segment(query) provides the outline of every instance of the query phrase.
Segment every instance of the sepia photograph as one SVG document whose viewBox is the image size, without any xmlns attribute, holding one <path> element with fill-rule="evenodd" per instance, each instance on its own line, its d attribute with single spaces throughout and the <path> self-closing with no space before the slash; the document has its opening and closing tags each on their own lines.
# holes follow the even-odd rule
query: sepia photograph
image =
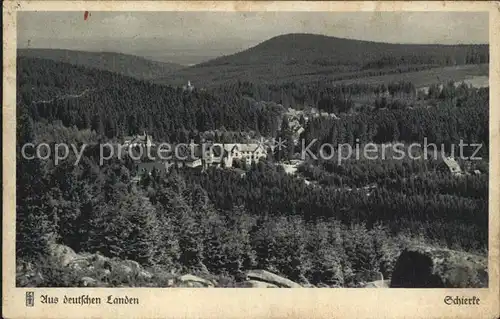
<svg viewBox="0 0 500 319">
<path fill-rule="evenodd" d="M 17 285 L 33 287 L 152 287 L 404 287 L 408 288 L 487 287 L 488 211 L 488 164 L 489 62 L 487 13 L 328 13 L 80 12 L 23 12 L 18 15 L 17 102 L 17 180 L 16 227 Z M 411 40 L 403 30 L 394 28 L 390 21 L 400 21 L 402 29 L 414 29 Z M 429 27 L 437 31 L 430 38 Z"/>
<path fill-rule="evenodd" d="M 38 288 L 323 288 L 379 291 L 420 288 L 491 288 L 491 187 L 499 188 L 491 167 L 498 154 L 491 145 L 490 58 L 490 13 L 486 11 L 354 11 L 260 10 L 206 11 L 200 8 L 193 11 L 166 10 L 34 10 L 16 11 L 12 102 L 13 142 L 12 191 L 12 251 L 15 255 L 15 288 L 24 288 L 20 296 L 27 309 L 48 304 L 77 304 L 81 305 L 118 304 L 137 309 L 147 301 L 131 293 L 99 296 L 90 293 L 40 294 Z M 480 295 L 448 293 L 436 302 L 447 307 L 480 307 Z"/>
</svg>

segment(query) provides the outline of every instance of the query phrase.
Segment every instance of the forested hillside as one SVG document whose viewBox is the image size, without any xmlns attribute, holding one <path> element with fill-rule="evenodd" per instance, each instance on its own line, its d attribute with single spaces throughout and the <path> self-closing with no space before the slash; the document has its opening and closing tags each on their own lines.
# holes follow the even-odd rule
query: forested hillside
<svg viewBox="0 0 500 319">
<path fill-rule="evenodd" d="M 180 84 L 190 80 L 196 85 L 205 87 L 230 82 L 237 80 L 270 83 L 278 83 L 290 81 L 301 82 L 338 80 L 424 70 L 437 67 L 489 63 L 489 52 L 488 45 L 436 45 L 390 44 L 338 38 L 311 34 L 288 34 L 272 38 L 256 46 L 235 54 L 214 59 L 179 71 L 160 80 L 159 83 Z"/>
<path fill-rule="evenodd" d="M 49 245 L 54 242 L 66 245 L 78 252 L 101 253 L 106 256 L 134 260 L 148 267 L 177 272 L 202 272 L 237 280 L 245 270 L 257 268 L 266 269 L 301 283 L 333 287 L 356 287 L 359 282 L 359 275 L 368 270 L 382 273 L 386 279 L 391 276 L 397 256 L 406 245 L 416 243 L 484 254 L 488 247 L 488 187 L 489 89 L 445 84 L 419 96 L 411 82 L 401 82 L 376 85 L 289 84 L 271 85 L 242 81 L 212 89 L 191 91 L 155 84 L 105 71 L 42 59 L 19 57 L 17 76 L 17 246 L 18 262 L 43 263 Z M 429 143 L 444 144 L 446 149 L 460 141 L 482 144 L 481 157 L 468 171 L 481 173 L 457 177 L 442 169 L 442 159 L 432 160 L 390 159 L 345 161 L 306 159 L 296 175 L 286 174 L 281 165 L 301 149 L 291 150 L 278 160 L 272 155 L 258 163 L 231 169 L 213 168 L 203 171 L 181 169 L 166 173 L 139 174 L 133 161 L 113 159 L 99 166 L 98 146 L 90 144 L 76 166 L 74 153 L 61 164 L 55 165 L 53 161 L 29 160 L 22 157 L 20 149 L 27 142 L 92 144 L 119 136 L 147 131 L 158 141 L 186 141 L 204 131 L 226 132 L 218 138 L 232 140 L 228 131 L 240 132 L 250 130 L 265 136 L 287 136 L 286 126 L 279 124 L 286 106 L 301 110 L 306 105 L 316 107 L 322 111 L 338 113 L 338 118 L 310 118 L 302 135 L 307 145 L 314 139 L 334 145 L 362 143 L 422 142 L 426 136 Z M 43 283 L 52 286 L 62 285 L 61 279 L 55 277 Z M 365 107 L 356 106 L 360 97 L 371 96 Z"/>
<path fill-rule="evenodd" d="M 230 64 L 250 64 L 290 62 L 302 63 L 307 62 L 324 66 L 331 65 L 352 65 L 364 68 L 379 68 L 389 66 L 397 66 L 403 64 L 435 64 L 439 65 L 488 63 L 488 45 L 427 45 L 405 44 L 394 44 L 364 41 L 309 34 L 288 34 L 275 37 L 263 42 L 256 46 L 242 52 L 212 60 L 198 65 L 199 67 Z"/>
<path fill-rule="evenodd" d="M 94 52 L 54 49 L 37 49 L 31 48 L 29 49 L 18 49 L 18 56 L 34 58 L 39 58 L 52 60 L 56 62 L 63 62 L 84 67 L 95 68 L 120 74 L 140 79 L 155 79 L 160 77 L 164 77 L 168 74 L 184 67 L 178 64 L 153 61 L 137 56 L 111 52 Z"/>
<path fill-rule="evenodd" d="M 202 132 L 218 130 L 235 132 L 252 131 L 265 136 L 275 136 L 279 128 L 279 121 L 285 109 L 289 107 L 301 109 L 307 106 L 334 113 L 347 113 L 358 109 L 365 113 L 341 120 L 363 122 L 365 131 L 373 120 L 392 135 L 373 128 L 369 130 L 372 135 L 368 138 L 360 137 L 363 141 L 372 139 L 379 142 L 389 141 L 393 138 L 408 141 L 427 136 L 431 138 L 440 132 L 426 132 L 424 127 L 416 128 L 420 122 L 411 118 L 426 118 L 428 129 L 448 131 L 449 122 L 447 117 L 454 114 L 462 119 L 480 116 L 479 123 L 487 122 L 487 107 L 488 89 L 470 89 L 465 86 L 446 86 L 445 90 L 432 89 L 428 96 L 418 97 L 414 85 L 408 82 L 389 83 L 385 85 L 372 85 L 356 84 L 335 86 L 319 82 L 307 85 L 285 84 L 277 86 L 240 82 L 209 90 L 184 91 L 180 88 L 158 85 L 108 72 L 40 59 L 22 58 L 18 59 L 18 104 L 27 108 L 35 121 L 43 120 L 50 121 L 59 120 L 67 127 L 75 126 L 80 129 L 93 129 L 99 134 L 110 138 L 148 131 L 156 139 L 167 141 L 186 141 Z M 395 110 L 429 104 L 443 106 L 436 109 L 419 108 L 409 111 L 368 114 L 367 110 L 386 108 Z M 486 127 L 475 122 L 464 122 L 475 127 L 466 129 L 476 131 Z M 375 100 L 374 106 L 364 102 L 367 107 L 359 108 L 359 100 Z M 412 133 L 416 130 L 423 133 L 411 137 L 404 130 Z M 322 139 L 322 135 L 312 130 L 311 135 Z M 397 124 L 396 128 L 387 127 L 387 121 Z M 459 121 L 454 130 L 462 128 L 465 124 Z M 380 93 L 388 91 L 390 97 L 380 97 Z M 484 130 L 479 140 L 487 141 Z M 352 137 L 357 135 L 355 130 L 348 129 Z M 447 133 L 443 136 L 458 136 Z M 311 131 L 316 124 L 312 122 Z"/>
<path fill-rule="evenodd" d="M 75 126 L 81 129 L 90 128 L 102 135 L 110 138 L 138 133 L 147 130 L 154 138 L 166 141 L 189 140 L 189 134 L 198 131 L 205 131 L 223 128 L 234 131 L 254 130 L 266 135 L 274 133 L 278 128 L 277 120 L 283 109 L 275 103 L 258 103 L 241 97 L 241 92 L 213 93 L 197 90 L 190 92 L 177 88 L 159 85 L 119 75 L 114 73 L 54 62 L 49 60 L 25 58 L 21 57 L 18 61 L 18 104 L 28 108 L 35 122 L 42 119 L 49 121 L 61 120 L 64 126 Z"/>
<path fill-rule="evenodd" d="M 311 148 L 317 151 L 317 145 L 324 143 L 341 144 L 346 143 L 353 146 L 356 142 L 363 143 L 373 142 L 378 143 L 386 143 L 397 141 L 423 143 L 425 138 L 430 143 L 435 143 L 439 145 L 444 145 L 448 151 L 453 144 L 458 145 L 461 141 L 466 144 L 472 144 L 476 143 L 484 145 L 481 155 L 486 155 L 489 141 L 489 124 L 488 89 L 470 89 L 462 92 L 468 96 L 454 96 L 446 99 L 447 103 L 442 102 L 438 107 L 408 109 L 404 110 L 399 109 L 391 110 L 384 109 L 371 113 L 364 113 L 343 117 L 339 120 L 320 118 L 314 119 L 308 124 L 304 137 L 308 144 L 316 138 L 319 142 Z"/>
</svg>

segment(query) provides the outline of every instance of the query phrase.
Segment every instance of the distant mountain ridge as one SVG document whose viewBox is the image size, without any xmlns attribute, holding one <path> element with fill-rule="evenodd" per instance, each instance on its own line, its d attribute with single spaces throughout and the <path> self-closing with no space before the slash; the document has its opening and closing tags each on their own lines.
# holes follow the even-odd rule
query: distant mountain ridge
<svg viewBox="0 0 500 319">
<path fill-rule="evenodd" d="M 430 44 L 397 44 L 340 38 L 322 35 L 294 33 L 274 37 L 246 50 L 198 64 L 200 66 L 237 63 L 241 64 L 267 62 L 291 62 L 295 59 L 312 62 L 322 59 L 327 63 L 338 64 L 362 64 L 384 58 L 394 58 L 416 56 L 436 57 L 440 55 L 447 55 L 454 54 L 457 64 L 463 64 L 460 58 L 465 59 L 468 50 L 475 48 L 479 54 L 487 55 L 488 45 L 452 45 Z"/>
<path fill-rule="evenodd" d="M 52 60 L 57 62 L 61 62 L 108 71 L 139 79 L 150 80 L 165 76 L 170 73 L 185 67 L 178 64 L 154 61 L 141 57 L 133 55 L 111 52 L 98 52 L 78 51 L 59 49 L 39 49 L 18 49 L 18 55 L 26 57 L 46 59 Z"/>
<path fill-rule="evenodd" d="M 340 38 L 322 35 L 294 33 L 276 36 L 250 48 L 237 53 L 216 58 L 191 66 L 185 66 L 164 62 L 167 56 L 160 59 L 156 57 L 154 61 L 149 58 L 119 53 L 75 51 L 58 49 L 18 49 L 19 56 L 45 59 L 108 71 L 143 80 L 149 80 L 161 84 L 181 86 L 191 81 L 195 87 L 210 87 L 240 80 L 258 83 L 308 83 L 320 81 L 335 82 L 370 77 L 412 73 L 442 67 L 453 67 L 459 65 L 476 65 L 489 63 L 489 45 L 485 44 L 472 45 L 402 44 L 384 43 Z"/>
<path fill-rule="evenodd" d="M 489 45 L 444 45 L 422 44 L 401 44 L 383 43 L 348 39 L 312 34 L 287 34 L 274 37 L 246 50 L 231 55 L 223 56 L 177 71 L 160 80 L 161 83 L 167 83 L 175 85 L 191 80 L 195 85 L 210 85 L 239 79 L 243 80 L 268 82 L 283 81 L 300 82 L 304 80 L 328 79 L 333 75 L 375 70 L 370 76 L 382 75 L 390 68 L 399 68 L 398 73 L 416 71 L 436 67 L 488 63 L 489 59 Z"/>
</svg>

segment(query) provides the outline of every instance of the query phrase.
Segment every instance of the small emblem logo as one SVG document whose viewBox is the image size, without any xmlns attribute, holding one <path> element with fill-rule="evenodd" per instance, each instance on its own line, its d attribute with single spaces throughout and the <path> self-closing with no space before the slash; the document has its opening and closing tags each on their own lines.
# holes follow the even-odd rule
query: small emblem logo
<svg viewBox="0 0 500 319">
<path fill-rule="evenodd" d="M 33 307 L 34 305 L 34 293 L 33 291 L 30 291 L 26 292 L 26 298 L 25 296 L 26 302 L 26 307 Z"/>
</svg>

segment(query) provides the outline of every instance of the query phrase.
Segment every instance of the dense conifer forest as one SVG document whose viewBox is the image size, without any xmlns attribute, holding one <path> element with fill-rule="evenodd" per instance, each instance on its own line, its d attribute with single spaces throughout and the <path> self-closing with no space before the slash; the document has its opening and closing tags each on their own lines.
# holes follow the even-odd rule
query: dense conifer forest
<svg viewBox="0 0 500 319">
<path fill-rule="evenodd" d="M 488 197 L 489 89 L 445 83 L 441 89 L 437 84 L 422 94 L 411 82 L 402 81 L 380 85 L 338 85 L 320 82 L 268 84 L 258 81 L 243 81 L 191 91 L 132 78 L 110 72 L 43 59 L 19 57 L 17 61 L 17 248 L 18 261 L 39 260 L 51 242 L 63 243 L 78 252 L 99 252 L 107 256 L 134 260 L 145 266 L 184 271 L 205 271 L 237 280 L 245 270 L 256 268 L 268 269 L 298 282 L 340 287 L 356 286 L 359 273 L 370 270 L 390 276 L 398 253 L 407 243 L 419 243 L 484 254 L 488 247 Z M 97 143 L 116 140 L 126 135 L 148 132 L 155 141 L 177 143 L 205 137 L 209 131 L 214 141 L 237 142 L 239 132 L 251 132 L 254 137 L 288 136 L 282 120 L 288 108 L 299 110 L 314 108 L 337 117 L 316 117 L 304 122 L 303 140 L 306 145 L 317 139 L 310 151 L 317 153 L 319 144 L 328 143 L 333 145 L 402 142 L 407 149 L 412 142 L 443 144 L 447 152 L 458 142 L 483 145 L 477 155 L 483 160 L 459 162 L 469 173 L 477 170 L 481 173 L 457 177 L 442 169 L 442 157 L 434 160 L 389 159 L 344 161 L 305 159 L 295 175 L 287 174 L 272 155 L 256 164 L 229 169 L 213 168 L 203 171 L 184 169 L 141 175 L 137 185 L 132 180 L 138 173 L 135 164 L 128 160 L 110 160 L 99 166 Z M 58 165 L 49 160 L 27 160 L 21 156 L 21 145 L 30 142 L 89 144 L 78 164 L 74 165 L 74 154 Z M 458 51 L 463 63 L 487 62 L 480 49 L 471 56 L 458 49 L 438 60 L 421 60 L 428 64 L 452 64 Z M 383 68 L 400 62 L 382 58 L 361 66 L 365 69 Z M 294 160 L 301 147 L 286 151 L 281 161 Z"/>
<path fill-rule="evenodd" d="M 58 49 L 46 49 L 27 48 L 23 49 L 18 49 L 18 56 L 33 58 L 38 58 L 60 62 L 108 71 L 140 79 L 150 80 L 155 79 L 171 72 L 181 69 L 184 66 L 176 64 L 154 61 L 137 56 L 117 53 L 113 52 L 94 52 L 78 51 Z"/>
</svg>

